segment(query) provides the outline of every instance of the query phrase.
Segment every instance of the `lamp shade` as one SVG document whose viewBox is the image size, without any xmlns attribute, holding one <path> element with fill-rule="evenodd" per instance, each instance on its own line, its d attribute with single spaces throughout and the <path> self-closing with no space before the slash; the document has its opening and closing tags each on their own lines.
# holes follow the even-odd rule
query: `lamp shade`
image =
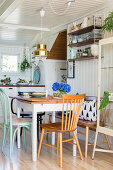
<svg viewBox="0 0 113 170">
<path fill-rule="evenodd" d="M 44 44 L 37 44 L 37 48 L 33 53 L 33 55 L 38 56 L 47 56 L 48 54 L 48 50 L 47 52 L 46 45 Z"/>
</svg>

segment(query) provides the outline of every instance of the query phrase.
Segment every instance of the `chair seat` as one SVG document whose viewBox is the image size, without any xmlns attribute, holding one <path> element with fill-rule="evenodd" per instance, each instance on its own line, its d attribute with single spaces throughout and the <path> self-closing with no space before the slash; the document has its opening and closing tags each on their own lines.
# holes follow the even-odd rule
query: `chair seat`
<svg viewBox="0 0 113 170">
<path fill-rule="evenodd" d="M 56 122 L 56 123 L 42 124 L 39 126 L 48 131 L 54 131 L 52 132 L 58 131 L 62 131 L 61 128 L 61 123 L 60 122 Z"/>
<path fill-rule="evenodd" d="M 13 124 L 15 122 L 19 123 L 32 122 L 32 119 L 30 118 L 13 118 L 12 120 Z"/>
<path fill-rule="evenodd" d="M 79 118 L 78 123 L 77 125 L 80 126 L 84 126 L 87 127 L 85 126 L 92 127 L 96 127 L 97 123 L 96 121 L 93 121 L 81 120 Z"/>
<path fill-rule="evenodd" d="M 25 126 L 30 125 L 32 124 L 32 120 L 29 118 L 12 118 L 12 124 L 14 127 L 14 125 L 16 126 L 21 125 L 19 126 L 23 125 L 27 125 Z M 8 124 L 9 126 L 9 121 Z"/>
<path fill-rule="evenodd" d="M 61 126 L 61 122 L 57 122 L 55 123 L 43 124 L 39 126 L 42 127 L 44 129 L 48 131 L 55 132 L 67 132 L 71 130 L 62 130 Z M 63 129 L 65 129 L 65 126 L 63 126 Z M 75 129 L 76 131 L 76 128 Z"/>
</svg>

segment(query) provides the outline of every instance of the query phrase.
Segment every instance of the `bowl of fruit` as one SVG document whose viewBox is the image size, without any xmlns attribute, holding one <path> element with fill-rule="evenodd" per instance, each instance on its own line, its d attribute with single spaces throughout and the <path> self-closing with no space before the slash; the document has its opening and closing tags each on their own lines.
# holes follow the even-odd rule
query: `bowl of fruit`
<svg viewBox="0 0 113 170">
<path fill-rule="evenodd" d="M 19 82 L 18 80 L 17 85 L 29 85 L 29 84 L 26 80 L 22 79 L 19 78 Z"/>
</svg>

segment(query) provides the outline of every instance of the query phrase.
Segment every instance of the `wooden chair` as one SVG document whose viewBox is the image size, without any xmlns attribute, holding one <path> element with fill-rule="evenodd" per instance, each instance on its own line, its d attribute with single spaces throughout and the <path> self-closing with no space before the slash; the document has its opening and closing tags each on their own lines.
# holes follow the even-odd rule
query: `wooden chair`
<svg viewBox="0 0 113 170">
<path fill-rule="evenodd" d="M 8 133 L 10 133 L 10 160 L 12 155 L 13 150 L 14 138 L 16 133 L 18 129 L 19 128 L 23 127 L 24 139 L 24 146 L 26 150 L 26 129 L 30 130 L 31 132 L 32 127 L 32 123 L 30 119 L 28 120 L 29 119 L 15 118 L 13 119 L 12 117 L 11 106 L 9 98 L 5 92 L 1 89 L 0 90 L 0 99 L 2 107 L 3 119 L 3 126 L 4 130 L 3 139 L 1 151 L 3 152 L 5 146 L 6 140 Z M 15 130 L 14 128 L 15 126 Z M 14 129 L 14 133 L 13 131 Z"/>
<path fill-rule="evenodd" d="M 88 148 L 89 145 L 94 145 L 93 141 L 92 143 L 90 143 L 88 142 L 89 130 L 94 131 L 92 132 L 96 132 L 97 121 L 95 121 L 91 122 L 93 121 L 79 120 L 77 126 L 84 128 L 85 128 L 85 133 L 80 131 L 77 131 L 77 133 L 81 133 L 80 134 L 85 136 L 85 158 L 87 158 Z M 111 149 L 108 136 L 106 135 L 104 135 L 105 137 L 106 142 L 101 142 L 96 144 L 99 145 L 107 144 L 109 149 L 111 150 Z M 92 101 L 93 100 L 97 101 L 97 97 L 93 96 L 86 96 L 85 100 L 88 101 Z M 104 121 L 104 116 L 103 112 L 101 118 L 103 124 Z"/>
<path fill-rule="evenodd" d="M 76 144 L 70 141 L 75 140 L 78 147 L 78 148 L 80 155 L 80 156 L 83 161 L 83 158 L 81 150 L 77 136 L 75 129 L 76 131 L 76 129 L 79 117 L 82 107 L 83 101 L 84 103 L 85 94 L 81 95 L 63 95 L 63 103 L 62 114 L 62 118 L 61 122 L 56 123 L 44 124 L 41 125 L 42 129 L 42 131 L 39 145 L 38 154 L 38 159 L 40 154 L 41 149 L 41 145 L 43 144 L 47 146 L 52 147 L 56 149 L 57 149 L 57 154 L 59 149 L 60 151 L 60 165 L 62 168 L 62 144 L 63 142 L 67 142 L 72 144 Z M 42 142 L 44 134 L 51 133 L 53 132 L 57 132 L 57 147 Z M 62 134 L 65 133 L 70 133 L 68 132 L 73 132 L 74 138 L 63 140 L 62 139 Z M 66 108 L 66 115 L 64 115 L 64 111 Z M 46 133 L 45 131 L 46 129 Z"/>
<path fill-rule="evenodd" d="M 94 122 L 83 120 L 79 120 L 77 126 L 84 128 L 85 128 L 85 132 L 77 131 L 77 133 L 78 133 L 85 136 L 85 158 L 87 158 L 88 148 L 88 146 L 93 145 L 95 144 L 93 142 L 91 143 L 88 142 L 89 130 L 93 131 L 94 133 L 96 130 L 97 122 L 96 121 Z M 101 142 L 96 144 L 98 145 L 102 145 L 107 144 L 109 149 L 111 150 L 111 149 L 108 136 L 106 135 L 104 135 L 105 137 L 106 142 Z"/>
<path fill-rule="evenodd" d="M 37 138 L 39 143 L 40 135 L 40 126 L 42 123 L 43 118 L 41 117 L 45 116 L 45 112 L 39 112 L 41 113 L 37 113 Z M 25 118 L 32 118 L 32 112 L 30 111 L 25 111 L 22 109 L 21 108 L 20 117 L 27 119 Z M 11 101 L 11 112 L 16 115 L 17 115 L 16 111 L 15 113 L 13 107 L 13 103 L 15 99 L 16 98 L 12 98 Z M 21 132 L 20 135 L 22 135 L 22 129 L 24 128 L 21 128 Z M 17 142 L 17 138 L 16 136 L 16 140 Z"/>
<path fill-rule="evenodd" d="M 85 158 L 87 158 L 88 150 L 88 146 L 93 145 L 95 144 L 93 142 L 91 143 L 88 142 L 89 133 L 89 129 L 90 130 L 94 132 L 96 131 L 97 121 L 93 121 L 81 120 L 79 118 L 77 125 L 78 126 L 85 129 L 85 132 L 84 132 L 77 130 L 77 134 L 78 133 L 85 136 Z M 106 142 L 101 142 L 96 144 L 99 145 L 107 144 L 109 149 L 110 150 L 111 150 L 111 146 L 110 145 L 108 136 L 104 134 Z M 105 109 L 103 111 L 102 109 L 101 124 L 104 124 L 104 121 L 107 115 L 108 116 L 109 114 L 109 110 L 108 108 L 107 111 L 106 112 L 107 114 L 104 113 Z M 97 98 L 93 96 L 86 96 L 86 101 L 97 100 Z M 62 117 L 62 115 L 58 113 L 56 114 L 56 118 L 61 119 Z M 110 105 L 108 105 L 108 107 L 109 109 L 110 107 Z"/>
</svg>

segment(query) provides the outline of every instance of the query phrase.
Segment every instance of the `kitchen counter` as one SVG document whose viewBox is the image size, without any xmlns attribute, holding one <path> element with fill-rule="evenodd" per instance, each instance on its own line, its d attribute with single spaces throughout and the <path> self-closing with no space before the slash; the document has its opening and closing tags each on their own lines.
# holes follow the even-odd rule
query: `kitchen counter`
<svg viewBox="0 0 113 170">
<path fill-rule="evenodd" d="M 45 87 L 45 85 L 4 85 L 0 84 L 0 87 Z"/>
</svg>

